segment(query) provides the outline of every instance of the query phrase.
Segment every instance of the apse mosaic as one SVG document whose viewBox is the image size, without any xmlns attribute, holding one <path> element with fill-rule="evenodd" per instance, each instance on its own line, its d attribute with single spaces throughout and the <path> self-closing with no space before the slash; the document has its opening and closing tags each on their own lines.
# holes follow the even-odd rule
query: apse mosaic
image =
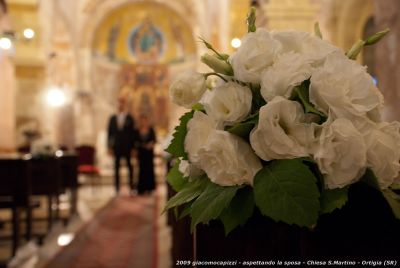
<svg viewBox="0 0 400 268">
<path fill-rule="evenodd" d="M 191 28 L 181 16 L 171 9 L 164 5 L 152 2 L 139 2 L 120 7 L 110 13 L 100 24 L 96 30 L 93 41 L 93 53 L 95 57 L 105 58 L 111 61 L 124 64 L 128 63 L 132 64 L 139 63 L 172 63 L 182 61 L 186 58 L 195 55 L 196 51 L 196 45 Z"/>
<path fill-rule="evenodd" d="M 139 25 L 133 28 L 131 32 L 128 37 L 128 48 L 131 54 L 136 58 L 138 62 L 158 62 L 162 56 L 164 51 L 165 42 L 163 33 L 155 26 L 150 17 L 148 17 Z"/>
</svg>

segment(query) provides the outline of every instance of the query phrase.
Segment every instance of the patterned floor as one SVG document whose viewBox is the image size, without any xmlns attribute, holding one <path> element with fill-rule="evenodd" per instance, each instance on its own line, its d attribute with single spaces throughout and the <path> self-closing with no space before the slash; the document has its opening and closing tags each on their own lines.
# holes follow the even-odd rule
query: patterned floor
<svg viewBox="0 0 400 268">
<path fill-rule="evenodd" d="M 124 197 L 116 197 L 100 211 L 98 212 L 96 216 L 77 233 L 76 237 L 72 243 L 63 249 L 45 267 L 50 268 L 123 268 L 134 267 L 153 268 L 157 267 L 157 223 L 158 211 L 156 199 L 157 194 L 146 196 Z"/>
<path fill-rule="evenodd" d="M 49 234 L 45 237 L 43 245 L 39 246 L 36 241 L 31 241 L 27 250 L 30 254 L 25 254 L 24 250 L 20 250 L 25 259 L 16 267 L 35 268 L 94 267 L 102 268 L 113 267 L 152 267 L 157 268 L 171 267 L 170 249 L 171 245 L 171 233 L 166 221 L 166 214 L 161 214 L 166 198 L 166 188 L 163 183 L 159 183 L 156 192 L 148 196 L 139 196 L 129 197 L 127 188 L 122 188 L 122 194 L 116 198 L 113 186 L 109 184 L 92 187 L 82 187 L 79 191 L 78 213 L 66 227 L 61 223 L 55 224 Z M 63 247 L 59 245 L 60 237 L 65 234 L 73 234 L 75 237 L 71 244 Z M 0 249 L 0 255 L 8 256 L 8 245 L 4 244 Z M 36 224 L 36 228 L 44 228 L 40 224 Z"/>
</svg>

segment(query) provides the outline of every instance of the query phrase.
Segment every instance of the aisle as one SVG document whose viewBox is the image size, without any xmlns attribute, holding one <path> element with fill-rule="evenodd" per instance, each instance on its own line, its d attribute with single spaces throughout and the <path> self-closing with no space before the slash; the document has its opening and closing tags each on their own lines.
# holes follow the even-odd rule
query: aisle
<svg viewBox="0 0 400 268">
<path fill-rule="evenodd" d="M 104 208 L 99 211 L 93 219 L 83 226 L 76 236 L 72 243 L 60 251 L 45 267 L 52 268 L 98 268 L 102 267 L 107 268 L 149 267 L 153 268 L 157 267 L 158 255 L 157 223 L 160 212 L 158 207 L 157 194 L 155 193 L 149 196 L 119 197 L 112 199 Z"/>
</svg>

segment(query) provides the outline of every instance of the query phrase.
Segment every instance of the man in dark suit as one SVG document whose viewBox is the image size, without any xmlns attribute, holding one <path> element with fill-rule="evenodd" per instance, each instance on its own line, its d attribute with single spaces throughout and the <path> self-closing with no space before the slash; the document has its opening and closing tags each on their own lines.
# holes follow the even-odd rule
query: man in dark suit
<svg viewBox="0 0 400 268">
<path fill-rule="evenodd" d="M 135 123 L 133 118 L 126 110 L 126 101 L 122 98 L 118 98 L 118 110 L 116 114 L 112 115 L 109 121 L 108 128 L 108 148 L 109 154 L 114 155 L 115 165 L 114 163 L 115 184 L 116 192 L 119 193 L 120 187 L 120 176 L 119 172 L 121 159 L 124 158 L 127 164 L 129 172 L 129 182 L 132 193 L 134 189 L 133 176 L 133 167 L 131 161 L 131 155 L 134 148 L 135 138 Z"/>
</svg>

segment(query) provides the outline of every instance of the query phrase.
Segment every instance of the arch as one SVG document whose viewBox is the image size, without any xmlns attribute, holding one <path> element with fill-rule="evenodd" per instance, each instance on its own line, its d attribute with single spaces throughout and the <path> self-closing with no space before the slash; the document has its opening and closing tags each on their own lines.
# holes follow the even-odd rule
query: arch
<svg viewBox="0 0 400 268">
<path fill-rule="evenodd" d="M 364 26 L 373 13 L 373 4 L 372 0 L 350 0 L 346 1 L 340 1 L 343 6 L 342 10 L 338 16 L 338 44 L 342 49 L 347 50 L 358 40 L 363 38 Z"/>
<path fill-rule="evenodd" d="M 106 16 L 99 22 L 92 36 L 92 42 L 90 46 L 95 55 L 108 55 L 110 58 L 132 63 L 138 61 L 142 62 L 147 60 L 152 61 L 158 59 L 165 63 L 178 58 L 182 59 L 186 55 L 195 55 L 197 51 L 192 27 L 188 25 L 184 18 L 180 16 L 177 12 L 166 5 L 150 1 L 142 2 L 127 3 L 108 12 Z M 145 34 L 147 38 L 145 43 L 141 43 L 144 47 L 138 46 L 141 33 Z"/>
<path fill-rule="evenodd" d="M 375 52 L 376 46 L 368 46 L 363 49 L 363 54 L 362 61 L 363 65 L 367 66 L 368 70 L 368 71 L 372 76 L 376 78 L 376 71 Z M 375 19 L 371 15 L 364 26 L 363 37 L 364 40 L 368 38 L 370 36 L 377 32 L 377 30 L 375 24 Z"/>
<path fill-rule="evenodd" d="M 164 7 L 173 11 L 189 25 L 192 26 L 195 24 L 195 17 L 191 16 L 187 16 L 187 6 L 190 6 L 190 1 L 186 1 L 182 2 L 178 1 L 143 1 L 121 0 L 90 0 L 86 5 L 84 11 L 87 15 L 82 24 L 81 31 L 79 34 L 81 37 L 79 45 L 82 48 L 90 48 L 93 41 L 95 31 L 98 26 L 105 17 L 114 10 L 127 5 L 131 5 L 137 3 L 152 3 L 160 5 Z M 196 29 L 194 26 L 192 29 Z"/>
<path fill-rule="evenodd" d="M 191 0 L 176 0 L 172 1 L 164 0 L 145 1 L 141 0 L 88 0 L 83 6 L 83 13 L 79 24 L 81 25 L 77 31 L 79 37 L 77 41 L 77 54 L 80 60 L 77 66 L 78 72 L 80 77 L 79 82 L 79 89 L 90 93 L 92 85 L 91 79 L 92 63 L 91 45 L 95 34 L 95 31 L 98 26 L 107 16 L 112 11 L 122 6 L 132 4 L 144 2 L 149 3 L 154 3 L 162 5 L 176 12 L 179 17 L 181 18 L 193 29 L 192 36 L 200 36 L 200 29 L 195 27 L 197 18 L 194 13 L 193 9 L 199 5 L 199 1 Z M 198 42 L 197 49 L 197 54 L 200 50 L 202 45 Z"/>
</svg>

